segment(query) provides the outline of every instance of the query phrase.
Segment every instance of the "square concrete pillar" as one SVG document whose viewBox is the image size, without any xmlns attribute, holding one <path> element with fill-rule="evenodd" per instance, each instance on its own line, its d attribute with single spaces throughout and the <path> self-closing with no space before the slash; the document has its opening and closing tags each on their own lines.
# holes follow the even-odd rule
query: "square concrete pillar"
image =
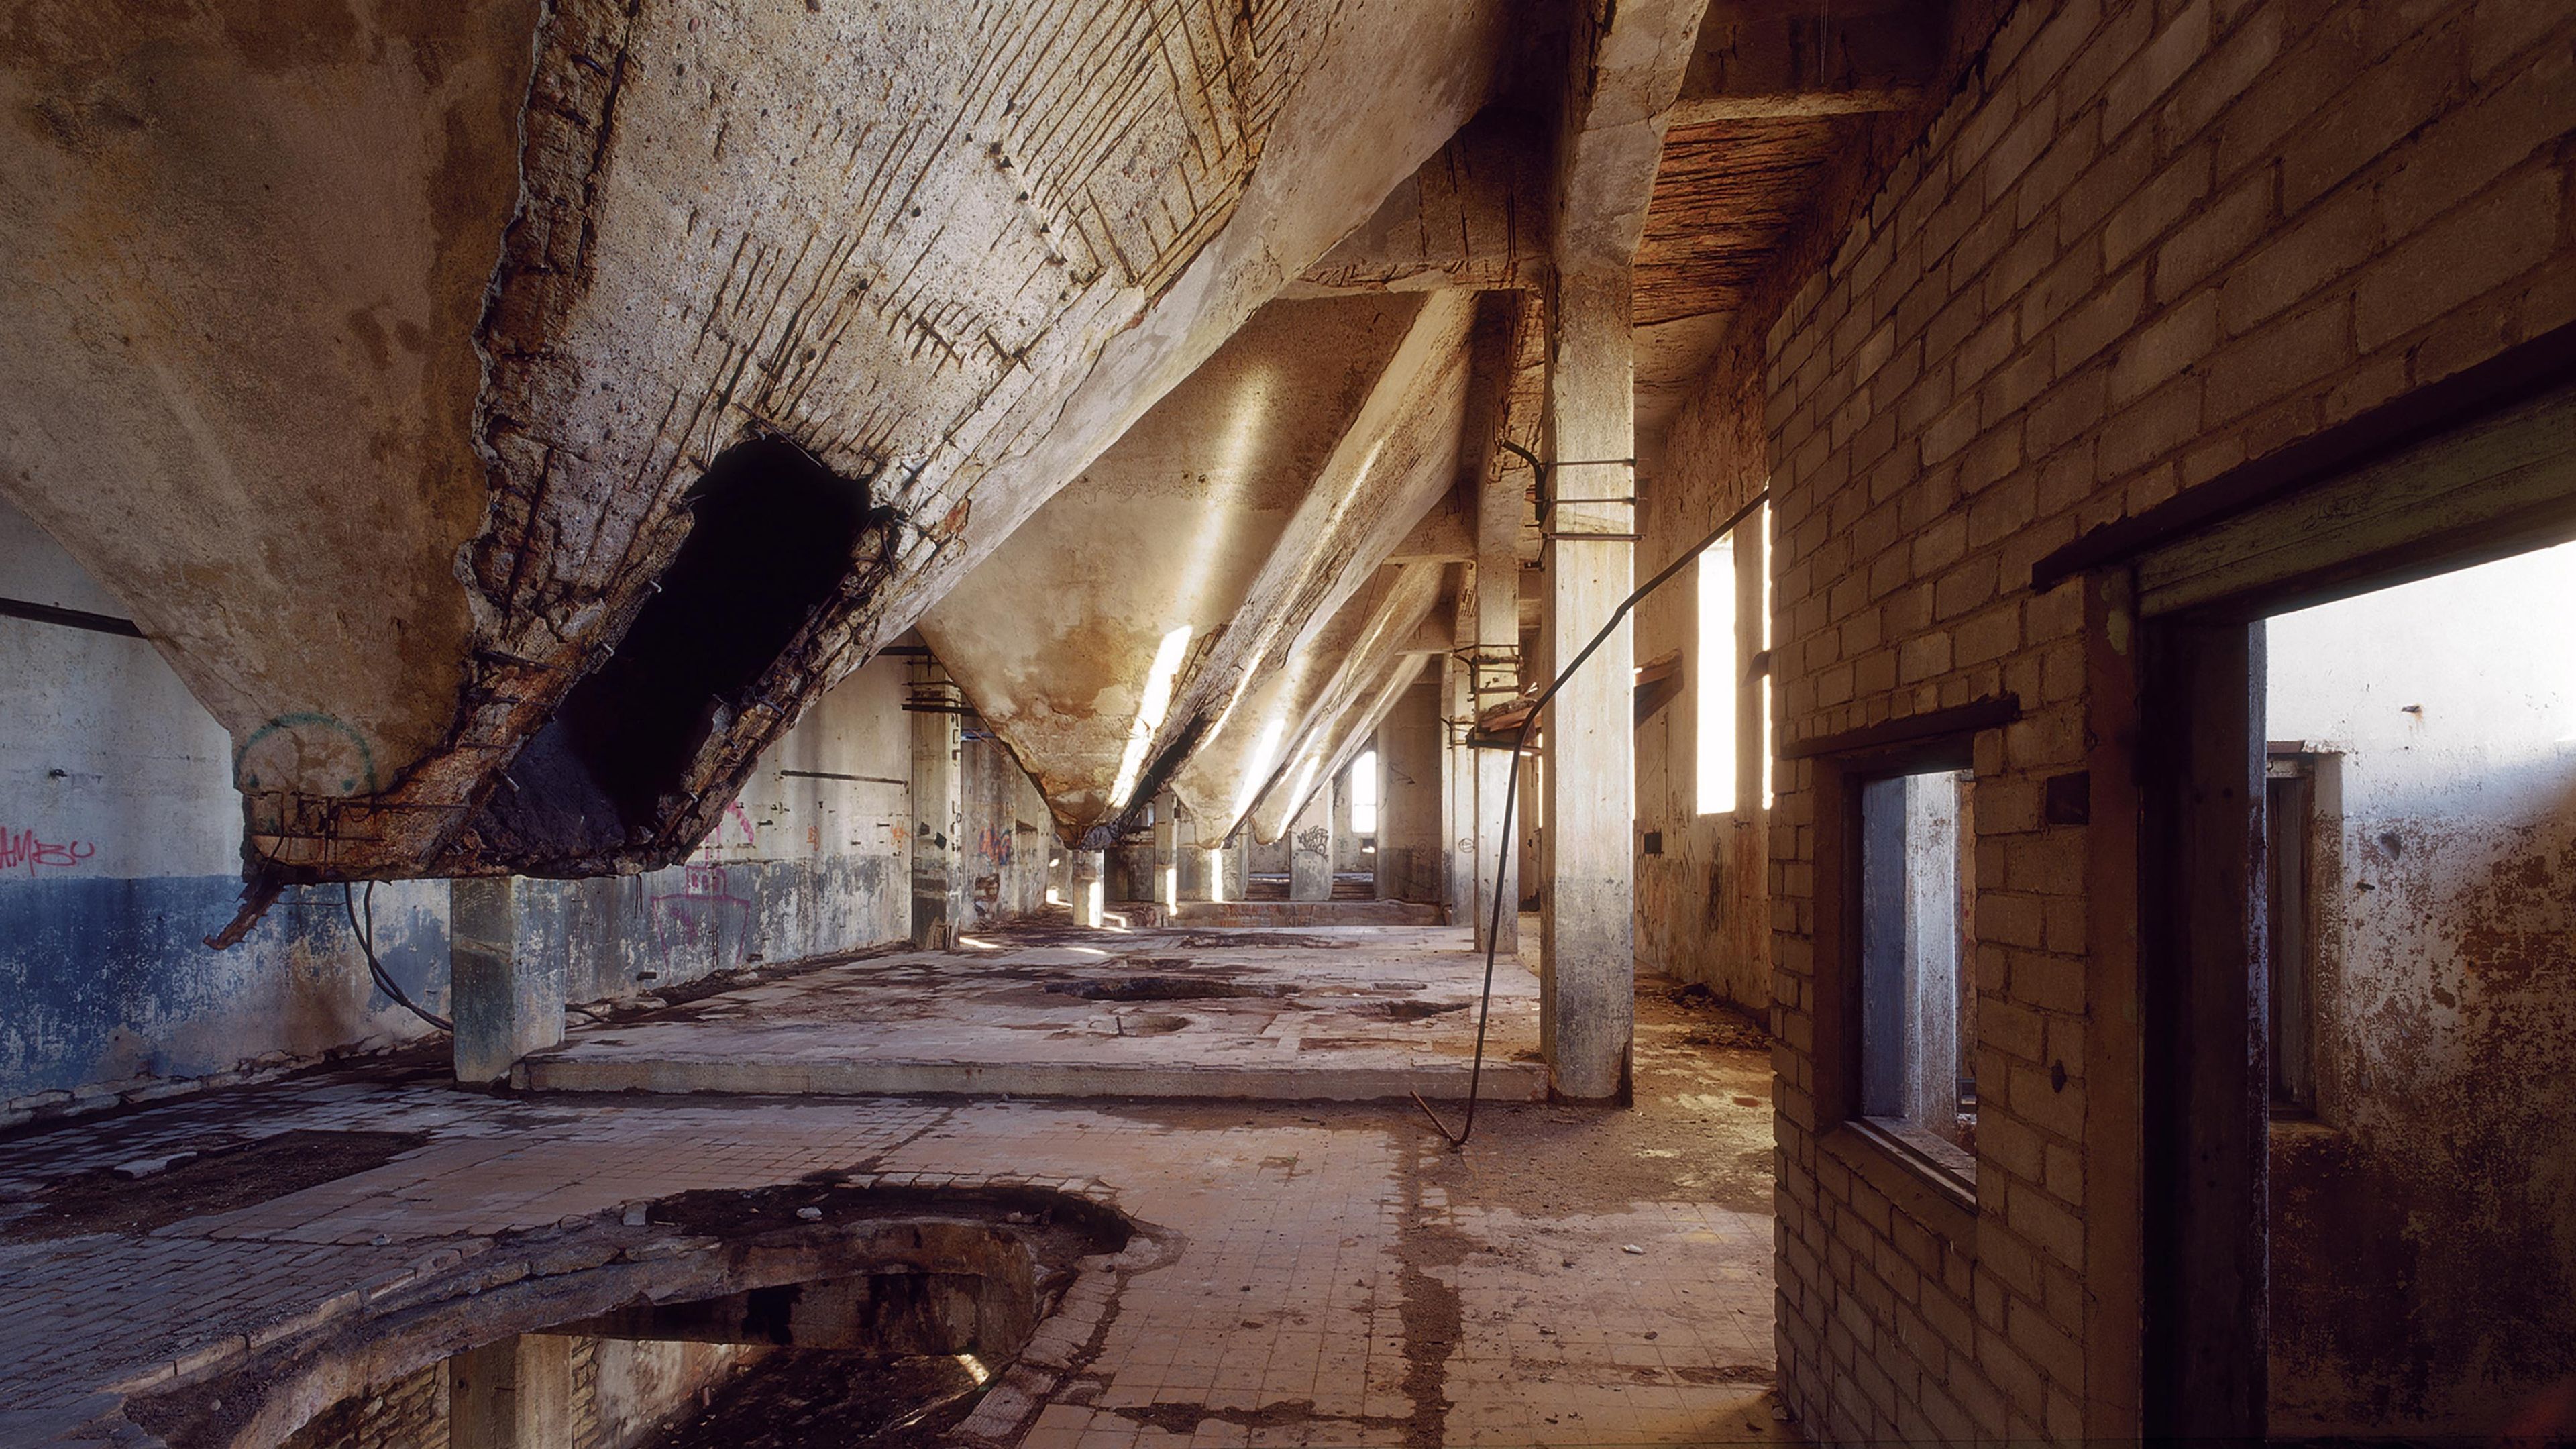
<svg viewBox="0 0 2576 1449">
<path fill-rule="evenodd" d="M 1521 685 L 1519 604 L 1521 572 L 1518 550 L 1529 477 L 1523 469 L 1497 470 L 1480 491 L 1477 505 L 1472 638 L 1466 717 L 1507 700 Z M 1506 802 L 1511 790 L 1511 753 L 1497 749 L 1469 749 L 1471 779 L 1467 787 L 1473 819 L 1470 874 L 1473 882 L 1472 921 L 1479 951 L 1491 946 L 1500 956 L 1515 957 L 1519 949 L 1518 910 L 1521 893 L 1517 842 L 1509 838 L 1526 826 L 1526 816 L 1515 806 L 1510 811 L 1513 823 L 1506 827 Z"/>
<path fill-rule="evenodd" d="M 964 799 L 962 782 L 960 716 L 954 713 L 918 711 L 908 713 L 911 737 L 910 800 L 914 819 L 911 860 L 911 941 L 925 949 L 945 949 L 964 926 L 967 906 L 964 854 Z M 949 691 L 923 687 L 945 682 L 946 674 L 934 661 L 915 660 L 916 693 L 944 695 Z"/>
<path fill-rule="evenodd" d="M 1197 837 L 1201 822 L 1195 817 L 1182 813 L 1177 815 L 1175 844 L 1178 897 L 1182 900 L 1203 901 L 1222 898 L 1216 891 L 1221 887 L 1221 856 L 1218 850 L 1204 847 Z"/>
<path fill-rule="evenodd" d="M 1167 920 L 1176 912 L 1181 898 L 1181 860 L 1185 853 L 1176 797 L 1166 792 L 1155 801 L 1153 821 L 1153 897 Z"/>
<path fill-rule="evenodd" d="M 1624 622 L 1553 698 L 1541 723 L 1545 738 L 1541 1005 L 1543 1033 L 1556 1095 L 1567 1101 L 1625 1102 L 1630 1096 L 1634 1001 L 1633 906 L 1635 775 L 1631 628 Z M 1624 273 L 1560 275 L 1551 316 L 1548 403 L 1551 460 L 1545 629 L 1552 658 L 1572 662 L 1631 590 L 1636 507 L 1634 497 L 1633 384 L 1628 280 Z"/>
<path fill-rule="evenodd" d="M 450 1011 L 455 1027 L 452 1038 L 454 1069 L 459 1082 L 482 1084 L 504 1079 L 522 1055 L 562 1042 L 567 984 L 566 963 L 560 952 L 527 950 L 531 933 L 521 929 L 529 883 L 510 877 L 459 878 L 450 882 Z"/>
<path fill-rule="evenodd" d="M 1212 900 L 1241 901 L 1248 899 L 1251 844 L 1251 832 L 1248 826 L 1239 830 L 1222 845 L 1212 848 L 1212 853 L 1218 857 L 1217 870 L 1212 882 Z"/>
<path fill-rule="evenodd" d="M 449 1360 L 450 1449 L 574 1449 L 572 1417 L 573 1378 L 571 1353 L 575 1340 L 569 1336 L 532 1334 L 506 1339 L 461 1353 Z"/>
<path fill-rule="evenodd" d="M 1474 761 L 1463 741 L 1463 727 L 1455 722 L 1473 719 L 1472 667 L 1455 653 L 1443 661 L 1441 743 L 1444 898 L 1452 923 L 1469 922 L 1475 907 L 1474 848 L 1475 844 Z M 1472 593 L 1458 612 L 1458 645 L 1473 655 Z M 1463 571 L 1472 585 L 1473 567 L 1469 564 Z"/>
<path fill-rule="evenodd" d="M 1291 853 L 1291 900 L 1324 901 L 1332 898 L 1334 866 L 1333 790 L 1329 781 L 1318 783 L 1312 795 L 1291 824 L 1289 844 Z"/>
<path fill-rule="evenodd" d="M 1103 923 L 1106 862 L 1104 850 L 1067 850 L 1072 872 L 1067 900 L 1072 906 L 1075 925 L 1099 928 Z"/>
</svg>

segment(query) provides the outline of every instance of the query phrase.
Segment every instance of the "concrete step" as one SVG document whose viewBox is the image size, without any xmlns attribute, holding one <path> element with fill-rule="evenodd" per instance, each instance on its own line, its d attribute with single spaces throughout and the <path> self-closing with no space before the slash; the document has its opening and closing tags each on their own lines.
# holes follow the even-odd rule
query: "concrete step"
<svg viewBox="0 0 2576 1449">
<path fill-rule="evenodd" d="M 513 1085 L 534 1092 L 716 1093 L 745 1095 L 884 1096 L 954 1094 L 981 1096 L 1291 1101 L 1402 1101 L 1415 1092 L 1430 1101 L 1464 1101 L 1471 1071 L 1467 1062 L 1375 1067 L 1348 1063 L 1304 1068 L 1023 1062 L 1007 1063 L 824 1059 L 751 1053 L 647 1059 L 534 1056 L 521 1061 L 513 1071 Z M 1539 1063 L 1487 1060 L 1479 1093 L 1485 1100 L 1540 1101 L 1546 1096 L 1545 1071 Z"/>
</svg>

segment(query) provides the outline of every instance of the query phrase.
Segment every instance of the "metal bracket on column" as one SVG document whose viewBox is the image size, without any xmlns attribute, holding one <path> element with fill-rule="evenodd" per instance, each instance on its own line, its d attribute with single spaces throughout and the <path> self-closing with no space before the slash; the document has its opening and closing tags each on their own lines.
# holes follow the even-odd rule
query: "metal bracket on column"
<svg viewBox="0 0 2576 1449">
<path fill-rule="evenodd" d="M 1536 516 L 1543 531 L 1554 506 L 1559 503 L 1576 504 L 1602 504 L 1625 503 L 1633 507 L 1637 500 L 1633 495 L 1625 498 L 1569 499 L 1551 499 L 1549 492 L 1550 474 L 1557 469 L 1567 467 L 1602 466 L 1619 466 L 1633 469 L 1636 463 L 1635 457 L 1547 461 L 1540 459 L 1536 454 L 1506 439 L 1497 438 L 1497 445 L 1521 458 L 1534 472 Z"/>
</svg>

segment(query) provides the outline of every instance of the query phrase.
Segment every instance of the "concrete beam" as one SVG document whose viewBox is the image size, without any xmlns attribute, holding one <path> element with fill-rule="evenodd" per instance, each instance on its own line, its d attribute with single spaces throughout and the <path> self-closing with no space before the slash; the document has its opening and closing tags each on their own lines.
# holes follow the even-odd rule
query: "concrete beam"
<svg viewBox="0 0 2576 1449">
<path fill-rule="evenodd" d="M 1406 290 L 1445 287 L 1485 290 L 1517 287 L 1543 276 L 1547 266 L 1545 240 L 1526 221 L 1544 212 L 1546 138 L 1513 112 L 1491 109 L 1478 115 L 1381 203 L 1375 213 L 1283 291 L 1284 296 L 1328 295 L 1348 291 Z"/>
</svg>

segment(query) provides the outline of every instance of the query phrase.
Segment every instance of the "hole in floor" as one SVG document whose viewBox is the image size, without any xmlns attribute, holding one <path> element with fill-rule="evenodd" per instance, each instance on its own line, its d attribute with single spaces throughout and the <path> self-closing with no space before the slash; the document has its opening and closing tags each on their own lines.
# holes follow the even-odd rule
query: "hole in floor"
<svg viewBox="0 0 2576 1449">
<path fill-rule="evenodd" d="M 0 1226 L 0 1240 L 42 1241 L 96 1233 L 143 1234 L 183 1219 L 249 1207 L 380 1166 L 427 1143 L 426 1133 L 296 1130 L 239 1145 L 94 1169 L 55 1183 L 34 1199 L 33 1210 Z"/>
<path fill-rule="evenodd" d="M 1190 1025 L 1190 1018 L 1181 1015 L 1162 1013 L 1139 1013 L 1116 1018 L 1115 1034 L 1126 1036 L 1148 1036 L 1168 1034 L 1179 1031 Z"/>
<path fill-rule="evenodd" d="M 734 712 L 811 618 L 833 601 L 853 566 L 854 549 L 870 513 L 866 485 L 842 478 L 783 438 L 758 438 L 727 449 L 687 493 L 691 531 L 612 654 L 574 686 L 555 715 L 527 744 L 481 812 L 475 827 L 492 851 L 515 860 L 579 856 L 649 837 L 680 805 L 676 793 L 703 742 Z"/>
<path fill-rule="evenodd" d="M 1044 991 L 1098 1001 L 1161 1001 L 1242 998 L 1279 998 L 1291 994 L 1287 986 L 1255 985 L 1212 979 L 1144 975 L 1117 979 L 1088 979 L 1047 984 Z"/>
<path fill-rule="evenodd" d="M 803 1449 L 807 1446 L 929 1446 L 965 1418 L 1061 1302 L 1085 1259 L 1125 1248 L 1134 1226 L 1108 1206 L 1047 1188 L 891 1189 L 820 1180 L 752 1192 L 696 1191 L 563 1231 L 606 1235 L 607 1265 L 451 1293 L 275 1345 L 212 1379 L 128 1402 L 127 1416 L 177 1449 L 286 1444 L 293 1449 L 380 1449 L 441 1444 L 614 1444 L 629 1449 Z M 794 1281 L 757 1281 L 793 1269 L 810 1275 Z M 687 1297 L 658 1297 L 685 1282 Z"/>
<path fill-rule="evenodd" d="M 1384 1015 L 1395 1020 L 1408 1022 L 1424 1020 L 1435 1016 L 1467 1010 L 1468 1002 L 1390 1001 L 1379 1004 L 1377 1009 Z"/>
</svg>

